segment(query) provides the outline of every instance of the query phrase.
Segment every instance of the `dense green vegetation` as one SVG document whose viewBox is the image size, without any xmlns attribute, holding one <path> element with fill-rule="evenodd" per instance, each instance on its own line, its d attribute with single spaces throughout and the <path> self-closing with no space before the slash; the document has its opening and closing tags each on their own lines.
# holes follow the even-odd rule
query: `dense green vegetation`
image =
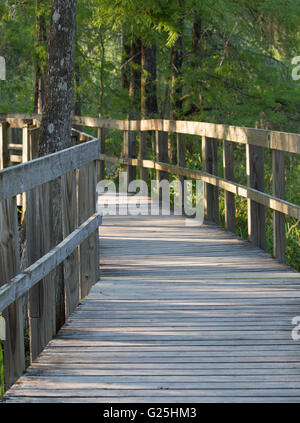
<svg viewBox="0 0 300 423">
<path fill-rule="evenodd" d="M 223 123 L 300 133 L 300 82 L 292 79 L 292 58 L 300 55 L 300 3 L 296 0 L 144 0 L 78 0 L 77 33 L 75 52 L 75 77 L 76 83 L 75 114 L 120 118 L 156 117 Z M 0 0 L 0 54 L 7 59 L 7 82 L 0 82 L 0 112 L 38 112 L 42 94 L 37 88 L 45 70 L 47 39 L 51 2 L 44 0 Z M 286 154 L 286 200 L 300 205 L 300 157 Z M 300 271 L 300 225 L 294 219 L 286 218 L 287 246 L 287 263 Z M 188 167 L 201 169 L 201 143 L 198 137 L 188 137 L 187 144 Z M 247 240 L 247 202 L 237 197 L 237 233 Z M 236 166 L 236 182 L 246 183 L 245 155 L 244 146 L 235 146 Z M 121 136 L 112 132 L 108 141 L 108 153 L 118 153 L 121 149 Z M 266 189 L 270 194 L 272 189 L 271 155 L 266 151 L 265 176 Z M 272 254 L 273 235 L 272 230 L 272 212 L 267 212 L 267 249 Z M 220 199 L 221 219 L 224 223 L 224 202 Z M 220 176 L 223 171 L 220 151 Z M 176 161 L 176 154 L 172 153 L 171 160 Z"/>
</svg>

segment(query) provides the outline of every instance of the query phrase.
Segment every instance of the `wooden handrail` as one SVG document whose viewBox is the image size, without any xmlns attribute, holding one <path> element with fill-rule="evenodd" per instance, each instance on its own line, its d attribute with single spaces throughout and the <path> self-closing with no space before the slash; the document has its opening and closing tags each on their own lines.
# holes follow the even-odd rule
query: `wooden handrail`
<svg viewBox="0 0 300 423">
<path fill-rule="evenodd" d="M 4 343 L 4 364 L 6 389 L 12 385 L 23 372 L 25 367 L 24 334 L 24 300 L 27 305 L 29 313 L 30 358 L 34 360 L 56 333 L 60 326 L 99 279 L 98 228 L 102 219 L 96 212 L 96 198 L 97 168 L 100 151 L 100 141 L 87 134 L 74 131 L 78 141 L 89 141 L 50 155 L 31 160 L 34 151 L 28 133 L 28 123 L 23 129 L 23 164 L 8 167 L 0 171 L 0 308 L 6 320 L 6 339 Z M 16 196 L 22 195 L 23 213 L 26 205 L 25 221 L 26 225 L 26 246 L 28 267 L 21 272 L 19 255 L 20 251 L 18 229 L 19 223 Z M 51 227 L 57 219 L 61 220 L 63 233 L 60 244 L 51 236 Z M 61 209 L 57 217 L 57 209 L 53 209 L 51 191 L 61 189 Z M 63 297 L 62 305 L 58 302 Z"/>
<path fill-rule="evenodd" d="M 253 145 L 271 149 L 293 153 L 300 154 L 300 134 L 288 133 L 283 132 L 236 126 L 203 122 L 185 121 L 174 121 L 158 119 L 143 120 L 137 121 L 102 119 L 103 118 L 74 116 L 73 119 L 73 124 L 90 127 L 112 129 L 127 131 L 157 131 L 190 135 L 196 135 L 239 143 Z M 41 119 L 40 115 L 32 114 L 0 114 L 0 122 L 7 122 L 13 128 L 22 128 L 29 123 L 38 125 Z"/>
<path fill-rule="evenodd" d="M 232 193 L 257 202 L 273 210 L 290 216 L 299 220 L 300 220 L 300 206 L 294 204 L 260 191 L 254 189 L 241 184 L 235 183 L 223 178 L 198 170 L 189 169 L 166 163 L 135 159 L 125 158 L 120 158 L 101 154 L 100 159 L 108 162 L 115 163 L 137 167 L 141 167 L 163 171 L 192 179 L 201 180 L 204 182 L 220 188 Z"/>
</svg>

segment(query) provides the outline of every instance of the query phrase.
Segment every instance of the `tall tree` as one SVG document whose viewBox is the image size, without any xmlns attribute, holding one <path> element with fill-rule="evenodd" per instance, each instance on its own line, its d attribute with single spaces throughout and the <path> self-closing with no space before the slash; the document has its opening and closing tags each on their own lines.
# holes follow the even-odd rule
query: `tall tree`
<svg viewBox="0 0 300 423">
<path fill-rule="evenodd" d="M 39 154 L 40 156 L 58 151 L 67 148 L 71 145 L 71 140 L 70 135 L 72 124 L 73 96 L 74 92 L 74 50 L 76 19 L 76 0 L 52 0 L 52 13 L 48 44 L 46 76 L 45 77 L 45 102 L 43 110 L 43 115 L 41 123 L 39 145 Z"/>
<path fill-rule="evenodd" d="M 74 51 L 76 20 L 76 0 L 52 0 L 52 12 L 48 43 L 47 64 L 45 79 L 45 100 L 40 130 L 39 151 L 40 156 L 56 152 L 71 146 L 71 135 L 74 88 Z M 50 241 L 51 247 L 56 246 L 62 239 L 61 196 L 61 187 L 58 180 L 51 182 L 49 204 L 44 206 L 49 207 L 51 219 L 51 237 Z M 53 278 L 56 282 L 56 295 L 57 299 L 56 320 L 56 330 L 64 323 L 64 293 L 63 268 L 61 265 L 56 271 Z"/>
<path fill-rule="evenodd" d="M 44 99 L 44 76 L 45 68 L 44 53 L 46 48 L 47 36 L 46 13 L 47 9 L 47 5 L 45 5 L 45 0 L 35 0 L 35 6 L 36 28 L 36 37 L 35 60 L 35 79 L 34 102 L 34 113 L 42 114 Z"/>
</svg>

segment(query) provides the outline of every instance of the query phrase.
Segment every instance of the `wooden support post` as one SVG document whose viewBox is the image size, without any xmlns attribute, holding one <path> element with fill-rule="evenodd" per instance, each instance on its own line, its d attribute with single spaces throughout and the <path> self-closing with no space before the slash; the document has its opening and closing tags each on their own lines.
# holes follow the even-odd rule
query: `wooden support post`
<svg viewBox="0 0 300 423">
<path fill-rule="evenodd" d="M 136 158 L 136 132 L 134 131 L 124 131 L 123 152 L 124 157 L 129 158 Z M 130 183 L 130 182 L 136 179 L 136 167 L 128 165 L 124 166 L 125 173 L 126 171 L 127 173 L 127 187 Z"/>
<path fill-rule="evenodd" d="M 7 389 L 21 376 L 25 368 L 24 332 L 23 299 L 22 297 L 5 310 L 3 314 L 6 325 L 6 339 L 4 343 L 4 365 L 5 387 Z M 18 228 L 18 222 L 16 198 L 0 202 L 0 287 L 9 281 L 18 274 L 20 270 Z"/>
<path fill-rule="evenodd" d="M 216 140 L 205 138 L 207 137 L 202 137 L 202 153 L 203 171 L 218 176 L 218 144 Z M 204 183 L 204 200 L 205 218 L 218 224 L 219 224 L 219 188 L 206 183 Z"/>
<path fill-rule="evenodd" d="M 7 122 L 3 121 L 4 122 L 0 122 L 0 170 L 1 170 L 9 166 L 9 156 L 8 143 L 9 145 L 8 136 L 9 125 Z"/>
<path fill-rule="evenodd" d="M 235 195 L 225 190 L 225 226 L 228 231 L 235 233 L 236 226 L 235 209 Z M 224 141 L 223 146 L 223 156 L 224 178 L 233 182 L 234 180 L 234 165 L 233 146 L 233 142 Z"/>
<path fill-rule="evenodd" d="M 30 339 L 30 356 L 32 361 L 36 358 L 56 333 L 56 296 L 55 281 L 53 281 L 53 274 L 49 274 L 46 278 L 41 281 L 33 288 L 29 291 L 29 317 Z M 48 252 L 51 248 L 51 224 L 50 183 L 46 183 L 27 192 L 26 228 L 28 265 L 32 264 Z"/>
<path fill-rule="evenodd" d="M 156 161 L 159 162 L 167 163 L 169 162 L 168 151 L 168 132 L 156 131 Z M 167 172 L 161 171 L 157 171 L 157 179 L 158 181 L 165 180 L 169 180 L 169 176 Z"/>
<path fill-rule="evenodd" d="M 31 160 L 30 153 L 30 144 L 29 127 L 27 124 L 22 130 L 22 162 L 24 163 Z"/>
<path fill-rule="evenodd" d="M 77 218 L 76 171 L 72 171 L 62 177 L 62 209 L 63 231 L 63 238 L 65 238 L 77 228 Z M 79 303 L 80 294 L 79 291 L 79 264 L 78 247 L 64 262 L 64 277 L 65 299 L 65 314 L 67 318 L 75 309 Z"/>
<path fill-rule="evenodd" d="M 142 160 L 146 160 L 147 158 L 147 140 L 148 132 L 144 131 L 142 131 L 140 132 L 139 143 L 139 159 Z M 143 167 L 141 167 L 140 170 L 140 179 L 144 181 L 147 185 L 148 183 L 148 169 Z"/>
<path fill-rule="evenodd" d="M 186 165 L 186 141 L 185 134 L 177 134 L 177 165 L 184 168 Z M 185 177 L 183 176 L 179 176 L 180 184 L 181 182 L 182 192 L 182 199 L 183 211 L 184 209 L 184 194 L 185 196 L 184 189 L 184 183 Z"/>
<path fill-rule="evenodd" d="M 155 132 L 156 136 L 156 161 L 159 162 L 168 163 L 169 158 L 168 151 L 168 132 L 157 131 Z M 156 173 L 156 178 L 158 183 L 159 183 L 163 180 L 169 180 L 169 174 L 166 172 L 157 170 Z M 159 201 L 163 200 L 162 199 L 162 191 L 160 187 L 159 192 Z"/>
<path fill-rule="evenodd" d="M 92 162 L 79 168 L 78 183 L 78 225 L 80 225 L 95 213 L 96 209 L 96 189 L 97 167 L 97 161 Z M 99 235 L 97 231 L 86 240 L 80 247 L 80 281 L 81 299 L 87 296 L 91 288 L 99 279 Z"/>
<path fill-rule="evenodd" d="M 273 195 L 281 199 L 285 199 L 285 153 L 282 151 L 272 150 L 273 170 Z M 274 255 L 280 262 L 285 263 L 286 236 L 285 231 L 285 214 L 275 211 L 273 213 L 273 222 L 274 244 Z"/>
<path fill-rule="evenodd" d="M 248 186 L 257 190 L 264 192 L 264 148 L 247 144 L 246 147 L 247 175 L 247 180 Z M 248 199 L 248 231 L 250 239 L 255 245 L 264 250 L 266 249 L 266 234 L 265 211 L 265 207 L 257 202 Z"/>
<path fill-rule="evenodd" d="M 30 148 L 30 138 L 29 125 L 27 124 L 26 126 L 22 128 L 22 164 L 31 160 L 30 153 L 31 153 Z M 23 215 L 24 216 L 26 209 L 26 193 L 21 194 L 22 209 Z"/>
<path fill-rule="evenodd" d="M 105 128 L 98 128 L 98 139 L 100 139 L 100 154 L 105 154 L 106 149 L 105 146 L 106 136 L 106 132 Z M 105 179 L 105 162 L 104 160 L 100 160 L 98 163 L 98 169 L 97 182 L 101 181 Z"/>
</svg>

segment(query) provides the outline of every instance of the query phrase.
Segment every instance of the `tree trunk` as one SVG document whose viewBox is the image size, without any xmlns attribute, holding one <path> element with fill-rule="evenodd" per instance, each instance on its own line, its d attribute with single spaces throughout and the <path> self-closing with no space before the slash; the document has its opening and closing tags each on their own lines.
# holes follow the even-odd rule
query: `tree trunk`
<svg viewBox="0 0 300 423">
<path fill-rule="evenodd" d="M 74 48 L 76 17 L 76 0 L 52 0 L 52 13 L 48 44 L 47 65 L 45 81 L 45 98 L 44 111 L 41 124 L 39 146 L 39 155 L 41 156 L 61 150 L 70 147 L 71 143 L 70 134 L 72 123 L 73 95 L 74 95 Z"/>
<path fill-rule="evenodd" d="M 65 149 L 71 146 L 71 139 L 72 117 L 74 90 L 74 49 L 76 18 L 76 0 L 52 0 L 52 13 L 48 44 L 47 65 L 45 80 L 45 101 L 40 131 L 39 148 L 39 156 L 41 156 Z M 61 187 L 59 181 L 55 181 L 51 183 L 50 197 L 50 203 L 44 207 L 49 207 L 51 216 L 51 247 L 57 245 L 62 239 L 61 194 Z M 64 322 L 64 294 L 63 269 L 61 265 L 53 274 L 53 279 L 56 283 L 56 295 L 57 299 L 56 320 L 57 330 Z"/>
<path fill-rule="evenodd" d="M 175 44 L 171 50 L 171 64 L 172 72 L 171 89 L 170 120 L 179 120 L 182 116 L 181 117 L 182 109 L 182 68 L 184 56 L 184 20 L 185 18 L 183 14 L 179 19 L 178 24 L 180 34 Z M 176 137 L 170 134 L 169 139 L 169 157 L 171 163 L 176 163 L 176 152 L 177 144 Z M 180 0 L 178 5 L 182 6 L 182 2 Z"/>
<path fill-rule="evenodd" d="M 42 114 L 44 99 L 44 67 L 40 57 L 37 56 L 35 62 L 35 77 L 34 100 L 34 113 Z M 45 17 L 41 12 L 41 8 L 44 3 L 44 0 L 35 0 L 36 27 L 36 40 L 38 47 L 42 47 L 46 43 L 47 39 L 47 35 Z"/>
<path fill-rule="evenodd" d="M 143 118 L 155 118 L 158 112 L 157 99 L 157 86 L 156 82 L 157 76 L 156 46 L 155 44 L 149 47 L 142 41 L 142 52 L 141 63 L 142 67 L 141 88 L 141 113 Z"/>
<path fill-rule="evenodd" d="M 140 119 L 141 101 L 141 40 L 133 37 L 131 45 L 130 72 L 129 95 L 131 99 L 131 107 L 129 119 Z"/>
<path fill-rule="evenodd" d="M 122 69 L 121 67 L 122 88 L 129 90 L 130 79 L 129 62 L 131 51 L 130 45 L 130 41 L 125 29 L 123 29 L 122 36 Z"/>
</svg>

